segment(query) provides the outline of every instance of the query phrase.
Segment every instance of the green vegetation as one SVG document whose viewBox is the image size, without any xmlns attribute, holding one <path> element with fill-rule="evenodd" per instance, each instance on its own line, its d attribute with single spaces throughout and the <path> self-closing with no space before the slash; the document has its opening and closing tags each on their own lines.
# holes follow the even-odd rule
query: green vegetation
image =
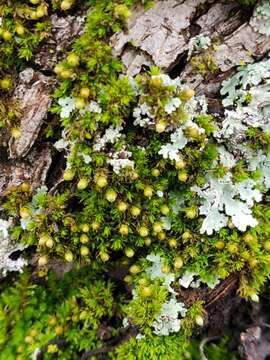
<svg viewBox="0 0 270 360">
<path fill-rule="evenodd" d="M 119 360 L 125 359 L 132 360 L 138 359 L 147 360 L 155 360 L 161 358 L 165 360 L 175 359 L 178 360 L 200 360 L 199 347 L 200 344 L 196 341 L 184 342 L 182 338 L 176 335 L 172 335 L 168 337 L 157 337 L 147 333 L 147 337 L 138 340 L 133 338 L 119 347 L 116 352 L 116 355 L 112 354 L 112 359 Z M 228 343 L 229 337 L 225 337 L 205 345 L 204 350 L 205 356 L 210 360 L 224 360 L 227 358 L 234 360 L 238 359 L 237 355 L 228 349 Z"/>
<path fill-rule="evenodd" d="M 241 3 L 240 4 L 249 6 L 254 5 L 256 4 L 257 0 L 237 0 Z"/>
<path fill-rule="evenodd" d="M 44 130 L 47 141 L 55 144 L 55 153 L 63 150 L 67 160 L 60 187 L 52 194 L 44 186 L 35 191 L 26 182 L 8 189 L 1 200 L 4 222 L 13 219 L 8 230 L 0 222 L 0 241 L 7 230 L 11 239 L 29 247 L 28 258 L 35 253 L 34 272 L 31 266 L 18 276 L 9 275 L 0 286 L 0 360 L 28 360 L 40 348 L 46 359 L 77 359 L 87 351 L 103 347 L 107 339 L 118 339 L 125 324 L 136 327 L 137 333 L 118 347 L 111 346 L 108 351 L 112 359 L 163 359 L 198 359 L 197 344 L 189 341 L 194 329 L 204 324 L 203 301 L 197 300 L 187 307 L 177 293 L 180 285 L 184 287 L 206 285 L 211 288 L 232 273 L 239 273 L 239 295 L 257 302 L 259 292 L 270 273 L 270 199 L 267 193 L 269 186 L 269 133 L 262 126 L 254 127 L 242 124 L 245 149 L 265 160 L 259 168 L 252 168 L 250 158 L 235 159 L 221 144 L 217 132 L 222 131 L 220 122 L 207 112 L 205 101 L 192 90 L 154 67 L 133 78 L 124 75 L 120 60 L 112 56 L 109 41 L 111 35 L 125 27 L 135 1 L 87 0 L 80 5 L 89 10 L 84 33 L 74 41 L 54 70 L 58 82 L 49 116 L 54 119 Z M 15 79 L 11 78 L 28 65 L 36 49 L 50 33 L 49 14 L 67 12 L 79 5 L 73 0 L 54 1 L 31 0 L 27 3 L 19 1 L 1 4 L 0 53 L 1 82 L 0 127 L 11 130 L 13 137 L 19 136 L 19 111 L 16 104 L 11 104 L 9 98 Z M 192 57 L 193 69 L 205 75 L 219 71 L 210 53 Z M 225 340 L 218 345 L 207 345 L 209 359 L 224 359 L 228 357 Z M 72 264 L 74 269 L 58 280 L 51 269 L 55 261 Z M 219 190 L 213 194 L 212 187 Z M 120 268 L 121 276 L 115 274 Z"/>
<path fill-rule="evenodd" d="M 47 359 L 56 353 L 58 358 L 65 359 L 75 358 L 78 353 L 101 346 L 101 342 L 97 335 L 97 332 L 105 318 L 109 321 L 117 310 L 116 306 L 118 302 L 114 294 L 112 283 L 102 280 L 102 276 L 95 280 L 95 275 L 90 268 L 84 268 L 80 270 L 68 273 L 63 279 L 56 279 L 53 273 L 49 273 L 47 277 L 41 280 L 38 284 L 33 281 L 28 273 L 24 273 L 17 279 L 8 278 L 13 282 L 13 286 L 1 286 L 0 313 L 1 324 L 0 341 L 0 359 L 30 359 L 33 352 L 38 348 L 43 349 Z M 58 341 L 59 346 L 51 340 L 62 340 L 62 347 Z"/>
<path fill-rule="evenodd" d="M 194 69 L 194 71 L 198 72 L 203 76 L 205 77 L 210 74 L 214 74 L 218 72 L 218 66 L 217 66 L 211 53 L 208 50 L 199 55 L 193 56 L 191 59 L 191 64 Z"/>
</svg>

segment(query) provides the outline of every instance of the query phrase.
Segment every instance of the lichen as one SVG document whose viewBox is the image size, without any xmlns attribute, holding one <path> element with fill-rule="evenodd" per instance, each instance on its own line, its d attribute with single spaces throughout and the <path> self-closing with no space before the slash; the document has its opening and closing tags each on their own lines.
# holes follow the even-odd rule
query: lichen
<svg viewBox="0 0 270 360">
<path fill-rule="evenodd" d="M 263 1 L 257 5 L 254 11 L 254 17 L 253 15 L 251 22 L 250 20 L 250 25 L 257 31 L 262 34 L 270 36 L 270 5 L 268 0 L 264 0 L 266 1 Z"/>
<path fill-rule="evenodd" d="M 18 256 L 17 259 L 12 259 L 11 254 L 22 251 L 24 248 L 24 246 L 13 241 L 10 237 L 9 229 L 12 225 L 11 221 L 3 220 L 5 219 L 0 219 L 0 271 L 2 276 L 6 276 L 7 272 L 12 271 L 17 271 L 22 272 L 25 265 L 27 265 L 27 261 L 21 257 L 21 255 Z"/>
<path fill-rule="evenodd" d="M 255 227 L 258 223 L 257 221 L 252 215 L 251 209 L 255 201 L 259 203 L 262 199 L 262 194 L 255 188 L 256 184 L 253 180 L 249 180 L 240 183 L 232 184 L 231 175 L 228 174 L 220 179 L 210 178 L 203 188 L 193 187 L 193 190 L 203 199 L 202 204 L 199 208 L 199 213 L 206 216 L 206 217 L 202 225 L 200 232 L 212 235 L 213 231 L 217 231 L 226 226 L 229 218 L 230 217 L 234 225 L 241 231 L 245 231 L 248 226 Z"/>
</svg>

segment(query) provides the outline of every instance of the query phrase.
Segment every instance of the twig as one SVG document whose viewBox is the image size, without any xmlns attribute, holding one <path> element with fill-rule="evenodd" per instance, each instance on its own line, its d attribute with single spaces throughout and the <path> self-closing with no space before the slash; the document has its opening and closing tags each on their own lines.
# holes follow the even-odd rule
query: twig
<svg viewBox="0 0 270 360">
<path fill-rule="evenodd" d="M 123 334 L 122 338 L 120 337 L 117 338 L 109 341 L 105 345 L 105 346 L 101 348 L 88 351 L 85 352 L 80 359 L 81 360 L 87 360 L 91 358 L 93 356 L 100 354 L 105 354 L 111 351 L 117 347 L 120 344 L 124 342 L 130 338 L 138 334 L 139 330 L 138 327 L 133 325 L 128 328 L 124 328 L 120 329 L 120 334 Z"/>
<path fill-rule="evenodd" d="M 48 342 L 48 344 L 41 348 L 40 347 L 40 351 L 37 355 L 36 359 L 38 360 L 42 360 L 43 358 L 43 353 L 44 355 L 47 351 L 50 344 L 56 344 L 59 348 L 63 348 L 67 345 L 67 341 L 63 339 L 52 339 L 52 340 Z"/>
<path fill-rule="evenodd" d="M 219 336 L 215 336 L 211 337 L 208 337 L 203 339 L 201 342 L 199 346 L 200 356 L 201 360 L 208 360 L 204 352 L 204 346 L 209 342 L 215 340 L 219 338 Z"/>
</svg>

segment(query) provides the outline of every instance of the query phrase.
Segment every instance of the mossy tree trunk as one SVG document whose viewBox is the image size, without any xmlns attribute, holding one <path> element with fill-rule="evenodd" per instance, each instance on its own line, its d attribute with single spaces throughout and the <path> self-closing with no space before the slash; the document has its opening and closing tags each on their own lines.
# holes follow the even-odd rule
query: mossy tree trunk
<svg viewBox="0 0 270 360">
<path fill-rule="evenodd" d="M 160 1 L 147 11 L 141 6 L 135 7 L 126 28 L 111 37 L 110 42 L 114 56 L 121 58 L 127 75 L 134 76 L 154 65 L 159 67 L 172 77 L 180 77 L 183 82 L 195 90 L 196 94 L 202 94 L 206 96 L 210 112 L 214 114 L 222 114 L 224 110 L 222 106 L 220 91 L 221 83 L 234 73 L 238 65 L 263 58 L 270 49 L 270 37 L 259 33 L 254 25 L 253 8 L 241 6 L 238 1 L 172 0 Z M 41 43 L 32 60 L 27 63 L 28 67 L 21 72 L 13 74 L 14 90 L 9 97 L 9 102 L 14 102 L 20 114 L 20 121 L 17 127 L 21 133 L 16 135 L 13 129 L 0 129 L 0 195 L 4 197 L 7 190 L 26 181 L 34 189 L 46 184 L 52 194 L 61 183 L 65 164 L 65 157 L 54 152 L 52 143 L 45 137 L 45 130 L 55 127 L 56 118 L 49 110 L 53 100 L 53 92 L 57 85 L 57 78 L 53 71 L 54 66 L 63 56 L 64 51 L 83 30 L 83 18 L 78 5 L 75 14 L 51 16 L 52 28 L 50 36 Z M 239 274 L 233 274 L 213 290 L 177 290 L 188 305 L 197 299 L 205 301 L 206 320 L 205 326 L 211 329 L 215 335 L 231 322 L 235 312 L 241 302 L 236 293 Z M 202 47 L 194 51 L 194 40 L 206 37 L 211 39 L 211 43 L 206 50 Z M 57 261 L 53 261 L 48 265 L 61 274 L 70 268 Z M 114 279 L 123 280 L 123 269 L 115 269 L 115 273 L 110 274 Z M 117 344 L 112 344 L 105 347 L 100 353 L 109 351 Z M 33 256 L 32 265 L 37 266 L 35 256 Z M 136 333 L 133 329 L 127 337 Z M 91 356 L 99 353 L 89 352 Z M 15 249 L 11 248 L 10 253 Z"/>
</svg>

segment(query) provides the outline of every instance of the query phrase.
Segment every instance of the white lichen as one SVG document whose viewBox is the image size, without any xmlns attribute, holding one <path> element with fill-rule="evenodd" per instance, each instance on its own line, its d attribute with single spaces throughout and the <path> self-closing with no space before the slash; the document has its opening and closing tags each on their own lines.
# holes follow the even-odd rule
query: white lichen
<svg viewBox="0 0 270 360">
<path fill-rule="evenodd" d="M 68 118 L 70 115 L 75 109 L 76 108 L 75 103 L 75 98 L 73 97 L 63 97 L 65 98 L 61 98 L 58 100 L 58 104 L 61 106 L 60 117 L 63 118 Z"/>
<path fill-rule="evenodd" d="M 191 120 L 189 120 L 179 127 L 173 132 L 171 133 L 170 138 L 171 142 L 167 144 L 161 146 L 160 150 L 159 150 L 158 154 L 163 156 L 164 159 L 169 159 L 173 161 L 173 160 L 177 162 L 180 160 L 181 156 L 180 150 L 182 150 L 192 139 L 187 138 L 184 133 L 184 130 L 189 127 L 191 127 L 197 130 L 198 134 L 202 134 L 206 131 L 205 130 L 201 128 L 195 123 Z"/>
<path fill-rule="evenodd" d="M 225 112 L 225 116 L 222 122 L 221 123 L 220 127 L 214 134 L 215 138 L 223 140 L 224 139 L 229 139 L 232 137 L 242 138 L 245 137 L 246 130 L 248 129 L 248 126 L 243 123 L 243 114 L 242 110 L 238 109 L 239 110 L 226 110 Z"/>
<path fill-rule="evenodd" d="M 82 157 L 85 164 L 89 164 L 92 160 L 92 157 L 89 155 L 82 152 L 81 151 L 78 155 Z"/>
<path fill-rule="evenodd" d="M 167 336 L 171 333 L 178 332 L 181 326 L 181 319 L 178 317 L 185 317 L 187 310 L 184 303 L 178 302 L 173 296 L 169 301 L 163 304 L 161 312 L 153 324 L 154 332 L 156 335 L 163 336 Z"/>
<path fill-rule="evenodd" d="M 223 165 L 230 169 L 237 160 L 244 160 L 249 166 L 249 171 L 259 170 L 262 175 L 261 180 L 267 190 L 269 187 L 269 165 L 267 159 L 268 155 L 264 152 L 260 150 L 256 152 L 251 149 L 247 136 L 247 133 L 250 128 L 256 128 L 260 131 L 270 134 L 270 123 L 269 119 L 270 113 L 270 60 L 266 59 L 258 62 L 239 67 L 237 72 L 229 79 L 223 82 L 221 92 L 225 97 L 223 101 L 225 108 L 224 117 L 219 124 L 214 136 L 218 142 L 224 144 L 231 154 L 231 156 L 224 158 L 224 154 L 220 154 L 220 159 L 221 163 L 225 161 L 229 166 Z M 215 214 L 220 221 L 220 225 L 225 222 L 225 218 L 216 211 Z M 209 222 L 213 223 L 213 219 L 209 217 Z M 249 163 L 257 164 L 255 168 Z M 261 181 L 256 181 L 259 185 Z M 254 220 L 251 225 L 254 226 Z"/>
<path fill-rule="evenodd" d="M 257 5 L 254 11 L 254 13 L 250 21 L 250 25 L 258 32 L 265 35 L 270 36 L 270 5 L 269 0 L 264 0 L 266 1 L 263 1 Z"/>
<path fill-rule="evenodd" d="M 87 112 L 91 112 L 99 114 L 102 113 L 102 110 L 100 106 L 97 102 L 93 101 L 92 101 L 82 109 L 80 110 L 80 114 L 83 115 Z"/>
<path fill-rule="evenodd" d="M 179 280 L 179 282 L 180 286 L 181 286 L 185 288 L 189 288 L 189 287 L 193 281 L 195 276 L 198 274 L 194 272 L 185 272 L 181 277 Z"/>
<path fill-rule="evenodd" d="M 162 198 L 163 196 L 164 198 L 164 192 L 160 190 L 159 189 L 156 193 L 158 197 Z"/>
<path fill-rule="evenodd" d="M 200 278 L 198 273 L 194 271 L 187 271 L 186 270 L 179 280 L 179 285 L 187 289 L 187 288 L 191 287 L 192 288 L 198 288 L 200 287 L 202 283 L 207 285 L 209 288 L 213 289 L 219 284 L 220 280 L 218 276 L 217 275 L 213 275 L 209 278 L 205 279 Z"/>
<path fill-rule="evenodd" d="M 133 113 L 133 117 L 135 118 L 134 123 L 135 126 L 146 127 L 154 124 L 154 116 L 151 111 L 152 111 L 150 107 L 144 102 L 145 103 L 140 104 L 136 107 L 134 108 Z"/>
<path fill-rule="evenodd" d="M 252 207 L 255 202 L 260 202 L 262 199 L 262 194 L 256 187 L 256 181 L 249 179 L 239 183 L 233 183 L 231 174 L 229 173 L 222 178 L 215 178 L 209 174 L 207 183 L 201 188 L 195 186 L 191 189 L 196 192 L 201 198 L 201 205 L 199 208 L 199 213 L 206 216 L 201 227 L 200 232 L 212 235 L 214 231 L 219 231 L 222 227 L 226 226 L 229 216 L 235 226 L 241 231 L 246 231 L 247 227 L 255 227 L 259 222 L 252 216 Z"/>
<path fill-rule="evenodd" d="M 173 212 L 175 215 L 179 214 L 180 211 L 184 209 L 184 205 L 185 201 L 183 194 L 180 192 L 175 191 L 171 191 L 170 193 L 169 191 L 169 198 L 171 203 L 171 207 Z"/>
<path fill-rule="evenodd" d="M 170 217 L 168 216 L 164 216 L 160 218 L 160 219 L 162 223 L 163 229 L 168 231 L 171 230 L 172 222 Z"/>
<path fill-rule="evenodd" d="M 108 144 L 113 144 L 124 135 L 120 134 L 123 129 L 124 128 L 120 125 L 110 125 L 108 129 L 106 129 L 104 134 L 102 137 L 100 136 L 97 137 L 94 144 L 93 149 L 95 151 L 99 151 L 104 150 L 105 146 Z"/>
<path fill-rule="evenodd" d="M 32 360 L 37 360 L 38 359 L 40 354 L 41 354 L 41 349 L 40 348 L 36 348 L 32 354 L 31 359 Z"/>
<path fill-rule="evenodd" d="M 158 79 L 162 80 L 163 85 L 167 87 L 168 86 L 176 88 L 181 86 L 181 82 L 179 77 L 177 77 L 173 79 L 168 75 L 166 74 L 160 74 L 158 75 L 153 75 L 152 78 L 154 79 Z"/>
<path fill-rule="evenodd" d="M 232 169 L 235 166 L 237 162 L 235 158 L 230 152 L 225 149 L 225 147 L 221 145 L 222 146 L 218 146 L 217 151 L 218 149 L 219 156 L 219 160 L 222 165 L 228 169 Z"/>
<path fill-rule="evenodd" d="M 166 104 L 164 108 L 165 112 L 168 114 L 172 114 L 181 104 L 181 100 L 177 97 L 174 97 L 170 99 Z"/>
<path fill-rule="evenodd" d="M 190 59 L 192 55 L 198 53 L 202 50 L 205 50 L 209 48 L 211 44 L 211 40 L 208 35 L 202 34 L 200 34 L 196 36 L 191 38 L 188 45 L 188 60 Z"/>
<path fill-rule="evenodd" d="M 119 175 L 122 171 L 124 169 L 134 169 L 134 161 L 129 159 L 132 157 L 132 153 L 124 149 L 114 153 L 109 154 L 109 158 L 110 157 L 107 161 L 108 164 L 111 165 L 114 172 L 115 173 Z"/>
<path fill-rule="evenodd" d="M 70 144 L 70 142 L 62 138 L 60 139 L 54 143 L 54 147 L 59 151 L 67 150 Z"/>
<path fill-rule="evenodd" d="M 146 269 L 146 275 L 150 277 L 153 280 L 158 279 L 162 279 L 163 281 L 163 286 L 165 286 L 171 294 L 176 294 L 174 290 L 171 286 L 171 285 L 175 280 L 175 274 L 173 273 L 164 273 L 162 270 L 165 265 L 165 262 L 163 258 L 158 254 L 151 253 L 145 258 L 152 263 L 152 265 Z"/>
<path fill-rule="evenodd" d="M 227 80 L 223 81 L 221 91 L 220 90 L 221 95 L 225 96 L 223 103 L 225 107 L 236 104 L 243 104 L 246 100 L 247 95 L 252 87 L 257 86 L 265 79 L 270 78 L 270 59 L 266 59 L 259 62 L 245 65 L 238 68 L 236 73 L 232 77 Z"/>
<path fill-rule="evenodd" d="M 266 190 L 270 189 L 270 156 L 265 154 L 261 150 L 256 153 L 252 153 L 254 154 L 248 159 L 248 169 L 251 171 L 259 170 L 261 174 L 261 180 Z"/>
<path fill-rule="evenodd" d="M 171 143 L 161 146 L 160 150 L 159 150 L 158 154 L 163 156 L 164 160 L 165 159 L 175 160 L 176 162 L 180 160 L 180 150 L 181 150 L 185 147 L 188 142 L 188 140 L 184 134 L 182 127 L 179 127 L 179 128 L 175 130 L 175 132 L 171 134 Z"/>
<path fill-rule="evenodd" d="M 12 225 L 11 221 L 3 220 L 5 219 L 0 219 L 0 273 L 5 277 L 8 271 L 17 271 L 22 272 L 23 268 L 28 262 L 20 256 L 14 260 L 11 257 L 12 253 L 23 250 L 25 247 L 21 244 L 19 244 L 11 240 L 9 233 L 9 229 Z"/>
</svg>

